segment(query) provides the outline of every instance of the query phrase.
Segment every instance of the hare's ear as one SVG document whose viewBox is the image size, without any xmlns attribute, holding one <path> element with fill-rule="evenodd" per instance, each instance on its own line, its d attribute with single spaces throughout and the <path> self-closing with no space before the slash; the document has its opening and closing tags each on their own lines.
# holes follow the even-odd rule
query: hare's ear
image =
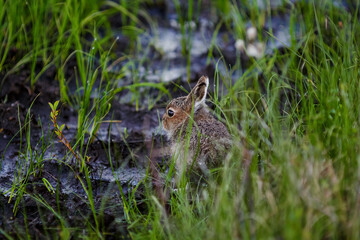
<svg viewBox="0 0 360 240">
<path fill-rule="evenodd" d="M 198 82 L 194 88 L 191 91 L 188 96 L 188 100 L 194 101 L 195 110 L 198 109 L 201 105 L 205 103 L 206 95 L 207 95 L 207 91 L 209 84 L 209 80 L 207 76 L 202 76 L 198 81 Z"/>
</svg>

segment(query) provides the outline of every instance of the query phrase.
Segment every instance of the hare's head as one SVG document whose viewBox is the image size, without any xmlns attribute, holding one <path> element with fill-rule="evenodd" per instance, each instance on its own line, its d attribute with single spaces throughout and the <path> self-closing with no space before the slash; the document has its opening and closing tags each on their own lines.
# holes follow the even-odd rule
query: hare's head
<svg viewBox="0 0 360 240">
<path fill-rule="evenodd" d="M 187 96 L 179 97 L 174 99 L 167 105 L 166 110 L 163 116 L 163 128 L 171 135 L 175 130 L 179 129 L 191 114 L 194 106 L 194 114 L 201 108 L 205 105 L 205 101 L 208 87 L 209 83 L 209 80 L 207 76 L 202 76 L 198 81 L 196 85 Z"/>
</svg>

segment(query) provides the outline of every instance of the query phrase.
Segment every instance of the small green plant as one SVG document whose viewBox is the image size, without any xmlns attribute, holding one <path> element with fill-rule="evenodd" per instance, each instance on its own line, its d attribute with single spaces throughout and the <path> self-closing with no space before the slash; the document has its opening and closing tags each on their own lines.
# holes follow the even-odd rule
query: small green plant
<svg viewBox="0 0 360 240">
<path fill-rule="evenodd" d="M 60 110 L 58 110 L 59 101 L 57 101 L 53 104 L 49 102 L 51 109 L 50 118 L 53 124 L 55 133 L 59 139 L 59 141 L 65 145 L 66 147 L 78 161 L 80 168 L 80 173 L 84 173 L 86 183 L 82 178 L 75 170 L 75 175 L 78 180 L 82 186 L 88 198 L 91 211 L 92 211 L 95 224 L 95 231 L 98 238 L 102 238 L 102 234 L 100 232 L 99 228 L 99 224 L 97 214 L 95 207 L 91 182 L 88 168 L 86 164 L 90 159 L 85 152 L 84 157 L 82 155 L 78 155 L 65 137 L 63 133 L 64 125 L 59 126 L 57 122 L 57 118 Z"/>
<path fill-rule="evenodd" d="M 53 123 L 54 131 L 57 136 L 59 140 L 59 142 L 63 143 L 71 152 L 76 159 L 77 159 L 80 164 L 81 162 L 81 161 L 77 154 L 75 152 L 62 132 L 65 126 L 65 124 L 63 124 L 59 127 L 58 123 L 57 122 L 57 118 L 59 114 L 60 110 L 57 110 L 58 104 L 59 104 L 59 100 L 53 104 L 49 102 L 49 104 L 51 108 L 50 117 L 51 122 Z"/>
<path fill-rule="evenodd" d="M 8 143 L 5 149 L 6 150 L 16 137 L 25 138 L 25 145 L 20 143 L 19 150 L 19 155 L 16 161 L 16 165 L 12 182 L 8 190 L 4 191 L 4 193 L 9 193 L 9 204 L 14 198 L 15 200 L 13 210 L 14 216 L 17 214 L 19 207 L 22 202 L 23 198 L 27 193 L 28 186 L 31 185 L 30 178 L 35 177 L 42 177 L 44 186 L 51 192 L 54 191 L 48 180 L 42 176 L 45 159 L 45 154 L 51 144 L 52 135 L 48 132 L 42 131 L 42 135 L 34 147 L 31 140 L 31 125 L 33 116 L 29 113 L 36 99 L 31 104 L 27 112 L 24 123 L 21 120 L 20 115 L 20 111 L 18 108 L 18 114 L 19 130 Z M 4 156 L 3 154 L 1 162 L 2 163 Z M 39 120 L 40 126 L 42 122 Z"/>
</svg>

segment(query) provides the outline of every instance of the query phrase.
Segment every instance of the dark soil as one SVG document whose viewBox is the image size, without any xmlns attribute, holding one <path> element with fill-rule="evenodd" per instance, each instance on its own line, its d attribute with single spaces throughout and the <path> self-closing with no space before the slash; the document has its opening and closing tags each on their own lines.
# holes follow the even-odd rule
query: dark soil
<svg viewBox="0 0 360 240">
<path fill-rule="evenodd" d="M 86 200 L 87 196 L 79 180 L 74 176 L 78 169 L 75 159 L 71 156 L 65 157 L 67 150 L 63 144 L 59 143 L 53 134 L 49 119 L 50 109 L 48 102 L 53 102 L 60 98 L 57 83 L 51 76 L 44 75 L 36 84 L 34 90 L 31 90 L 25 72 L 8 77 L 8 81 L 4 83 L 0 99 L 7 102 L 0 104 L 0 141 L 1 167 L 0 188 L 3 193 L 0 199 L 0 227 L 10 233 L 24 235 L 24 220 L 38 237 L 45 237 L 44 228 L 53 228 L 58 229 L 61 223 L 49 209 L 30 196 L 39 195 L 47 202 L 47 204 L 65 218 L 68 225 L 86 229 L 85 219 L 92 214 Z M 118 236 L 126 234 L 126 230 L 122 202 L 117 182 L 121 185 L 124 195 L 143 180 L 148 162 L 144 140 L 147 135 L 153 136 L 151 132 L 159 126 L 156 109 L 149 111 L 135 111 L 135 107 L 114 102 L 110 117 L 121 119 L 121 123 L 103 124 L 95 141 L 88 145 L 87 155 L 89 159 L 88 166 L 96 209 L 101 209 L 100 222 L 104 232 L 108 232 Z M 29 194 L 24 195 L 16 215 L 12 212 L 17 195 L 8 203 L 10 195 L 9 191 L 19 168 L 17 164 L 23 163 L 27 140 L 25 134 L 30 127 L 30 140 L 33 157 L 26 158 L 36 162 L 39 155 L 44 154 L 40 169 L 36 170 L 34 175 L 26 176 L 26 190 Z M 66 106 L 62 106 L 59 121 L 66 124 L 64 134 L 68 140 L 74 139 L 76 132 L 77 112 Z M 47 179 L 57 192 L 51 194 L 42 182 L 43 178 Z M 160 146 L 161 135 L 154 139 L 155 146 Z M 43 141 L 49 141 L 49 147 L 42 152 Z M 127 128 L 128 137 L 124 138 L 123 128 Z M 80 173 L 80 177 L 86 183 L 84 173 Z M 124 229 L 119 228 L 119 223 L 123 222 Z M 141 189 L 136 193 L 141 199 Z M 110 148 L 111 158 L 106 154 Z M 114 174 L 111 168 L 110 159 L 114 169 Z M 22 125 L 24 130 L 19 130 Z M 61 161 L 67 161 L 66 165 Z"/>
</svg>

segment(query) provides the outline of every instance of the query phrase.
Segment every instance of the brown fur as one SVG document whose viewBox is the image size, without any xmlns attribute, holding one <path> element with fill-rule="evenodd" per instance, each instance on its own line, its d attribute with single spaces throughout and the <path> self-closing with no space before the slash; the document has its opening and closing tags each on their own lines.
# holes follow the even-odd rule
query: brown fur
<svg viewBox="0 0 360 240">
<path fill-rule="evenodd" d="M 205 103 L 205 100 L 209 83 L 208 78 L 202 75 L 197 84 L 187 96 L 181 97 L 174 99 L 169 103 L 163 116 L 163 127 L 166 131 L 171 142 L 171 147 L 176 163 L 177 171 L 182 171 L 191 169 L 206 175 L 209 173 L 209 168 L 220 166 L 227 152 L 231 146 L 231 137 L 225 125 L 213 117 L 210 113 Z M 186 135 L 188 126 L 191 121 L 191 116 L 193 110 L 193 125 L 191 131 L 189 149 L 188 155 L 184 154 L 186 147 Z M 169 108 L 175 114 L 171 117 L 168 113 Z"/>
</svg>

